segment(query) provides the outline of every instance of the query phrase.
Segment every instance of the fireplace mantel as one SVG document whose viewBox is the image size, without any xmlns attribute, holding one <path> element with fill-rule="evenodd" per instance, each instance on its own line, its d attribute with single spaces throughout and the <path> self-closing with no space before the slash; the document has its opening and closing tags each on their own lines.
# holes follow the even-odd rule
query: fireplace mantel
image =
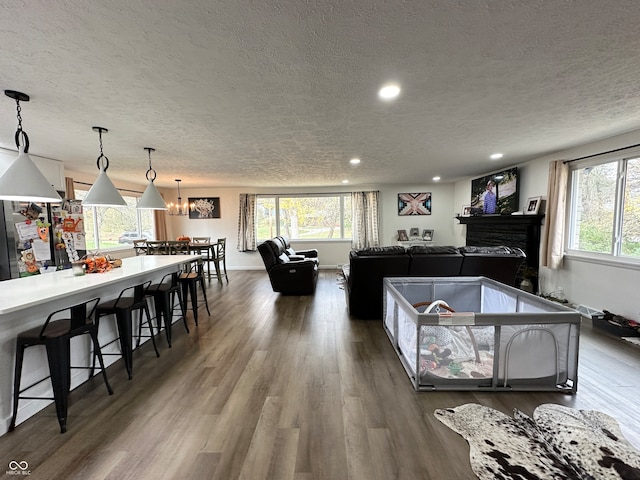
<svg viewBox="0 0 640 480">
<path fill-rule="evenodd" d="M 462 224 L 466 225 L 466 246 L 498 246 L 502 245 L 521 248 L 527 255 L 527 265 L 530 273 L 535 273 L 534 277 L 530 279 L 534 285 L 534 292 L 538 289 L 537 274 L 539 267 L 540 241 L 541 226 L 544 215 L 495 215 L 473 216 L 456 216 L 457 220 Z M 524 271 L 519 279 L 525 278 Z"/>
<path fill-rule="evenodd" d="M 467 216 L 458 216 L 456 217 L 461 224 L 474 225 L 493 225 L 497 224 L 506 225 L 540 225 L 544 216 L 543 214 L 539 215 L 489 215 Z"/>
</svg>

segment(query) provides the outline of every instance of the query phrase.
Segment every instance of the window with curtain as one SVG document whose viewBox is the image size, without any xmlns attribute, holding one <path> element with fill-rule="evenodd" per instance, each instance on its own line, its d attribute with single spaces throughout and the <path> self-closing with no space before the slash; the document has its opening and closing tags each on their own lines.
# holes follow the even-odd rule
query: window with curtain
<svg viewBox="0 0 640 480">
<path fill-rule="evenodd" d="M 155 239 L 155 226 L 153 210 L 141 209 L 135 209 L 139 197 L 131 195 L 123 194 L 127 207 L 83 207 L 85 233 L 87 250 L 110 249 L 121 247 L 131 247 L 133 239 L 145 238 L 151 240 Z M 76 199 L 81 200 L 86 197 L 88 190 L 82 190 L 75 188 Z"/>
<path fill-rule="evenodd" d="M 256 207 L 256 229 L 258 243 L 278 235 L 283 235 L 292 240 L 310 240 L 321 241 L 351 239 L 352 230 L 351 193 L 341 193 L 339 194 L 292 195 L 258 195 Z"/>
<path fill-rule="evenodd" d="M 568 250 L 580 253 L 640 260 L 640 157 L 628 158 L 602 161 L 598 163 L 579 164 L 572 168 L 570 187 L 570 209 Z"/>
</svg>

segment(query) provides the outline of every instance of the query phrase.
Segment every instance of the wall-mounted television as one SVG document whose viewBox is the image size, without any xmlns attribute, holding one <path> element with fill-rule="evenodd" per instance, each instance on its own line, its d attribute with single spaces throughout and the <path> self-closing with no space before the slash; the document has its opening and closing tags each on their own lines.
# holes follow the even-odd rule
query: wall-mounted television
<svg viewBox="0 0 640 480">
<path fill-rule="evenodd" d="M 519 184 L 518 173 L 517 166 L 509 169 L 472 180 L 471 187 L 471 215 L 494 215 L 496 214 L 507 215 L 517 211 L 519 204 L 518 190 Z"/>
</svg>

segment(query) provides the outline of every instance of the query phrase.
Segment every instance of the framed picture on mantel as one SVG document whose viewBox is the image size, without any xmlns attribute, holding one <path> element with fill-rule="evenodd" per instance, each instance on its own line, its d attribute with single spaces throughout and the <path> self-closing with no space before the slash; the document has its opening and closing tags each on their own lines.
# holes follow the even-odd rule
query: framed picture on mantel
<svg viewBox="0 0 640 480">
<path fill-rule="evenodd" d="M 538 197 L 531 197 L 528 199 L 527 206 L 525 213 L 525 214 L 530 215 L 537 215 L 539 211 L 541 202 L 541 196 L 536 196 Z"/>
</svg>

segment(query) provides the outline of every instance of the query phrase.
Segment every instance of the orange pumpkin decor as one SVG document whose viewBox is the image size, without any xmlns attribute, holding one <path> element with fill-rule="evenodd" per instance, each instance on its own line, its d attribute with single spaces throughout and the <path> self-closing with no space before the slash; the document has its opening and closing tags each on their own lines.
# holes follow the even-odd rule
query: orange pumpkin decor
<svg viewBox="0 0 640 480">
<path fill-rule="evenodd" d="M 111 264 L 105 256 L 101 256 L 97 257 L 88 258 L 84 259 L 86 273 L 104 273 L 112 268 Z"/>
<path fill-rule="evenodd" d="M 182 235 L 177 237 L 177 241 L 191 241 L 191 237 Z"/>
</svg>

